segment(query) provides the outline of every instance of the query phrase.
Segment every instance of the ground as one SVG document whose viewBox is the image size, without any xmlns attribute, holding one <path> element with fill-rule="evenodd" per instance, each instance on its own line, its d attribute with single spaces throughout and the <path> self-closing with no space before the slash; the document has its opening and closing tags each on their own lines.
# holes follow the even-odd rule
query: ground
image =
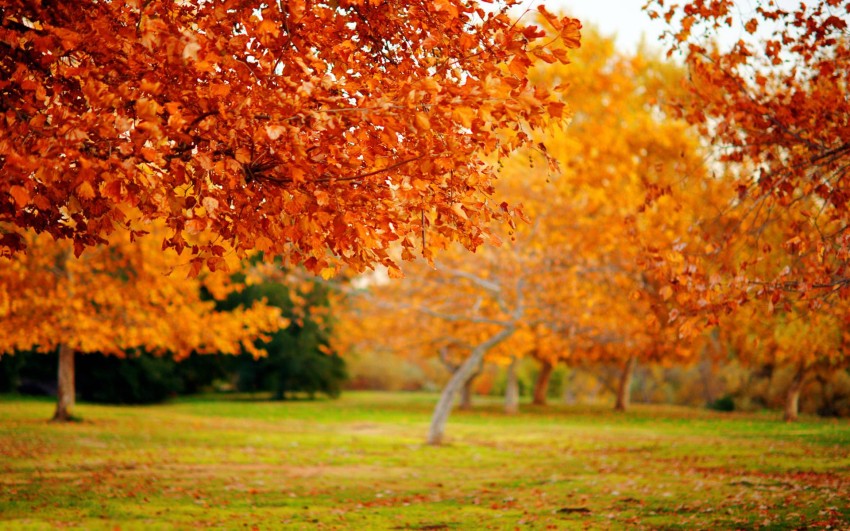
<svg viewBox="0 0 850 531">
<path fill-rule="evenodd" d="M 0 529 L 30 529 L 76 527 L 88 529 L 254 528 L 265 529 L 684 529 L 817 528 L 850 529 L 850 421 L 805 418 L 797 424 L 782 423 L 779 413 L 721 413 L 685 408 L 638 406 L 624 415 L 599 408 L 569 406 L 526 407 L 520 416 L 504 416 L 494 402 L 471 412 L 455 412 L 450 419 L 445 447 L 423 445 L 434 394 L 346 393 L 340 400 L 272 402 L 205 397 L 146 407 L 78 406 L 82 422 L 63 425 L 46 423 L 52 412 L 50 401 L 0 397 Z"/>
</svg>

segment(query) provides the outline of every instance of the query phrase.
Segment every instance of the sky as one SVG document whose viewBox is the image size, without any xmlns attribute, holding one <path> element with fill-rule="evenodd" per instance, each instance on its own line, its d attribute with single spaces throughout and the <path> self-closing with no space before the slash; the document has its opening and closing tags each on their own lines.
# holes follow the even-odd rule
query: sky
<svg viewBox="0 0 850 531">
<path fill-rule="evenodd" d="M 648 43 L 666 51 L 666 45 L 661 42 L 661 37 L 666 28 L 664 20 L 651 20 L 642 9 L 647 0 L 528 0 L 527 4 L 534 10 L 539 3 L 544 3 L 550 11 L 556 12 L 560 11 L 580 19 L 583 23 L 596 25 L 605 35 L 617 34 L 617 46 L 623 51 L 634 51 L 644 34 Z M 715 35 L 722 49 L 727 49 L 739 39 L 749 37 L 739 28 L 730 28 Z M 743 13 L 752 13 L 758 4 L 758 0 L 736 0 L 737 9 Z M 800 5 L 800 0 L 776 0 L 778 7 L 792 12 Z M 761 23 L 756 36 L 763 37 L 768 34 L 769 24 Z"/>
<path fill-rule="evenodd" d="M 617 34 L 617 46 L 623 50 L 635 50 L 643 34 L 650 44 L 654 42 L 661 48 L 660 37 L 664 28 L 664 23 L 650 20 L 646 13 L 641 9 L 646 0 L 544 0 L 545 4 L 549 10 L 554 12 L 557 10 L 578 18 L 584 22 L 595 25 L 606 35 Z"/>
</svg>

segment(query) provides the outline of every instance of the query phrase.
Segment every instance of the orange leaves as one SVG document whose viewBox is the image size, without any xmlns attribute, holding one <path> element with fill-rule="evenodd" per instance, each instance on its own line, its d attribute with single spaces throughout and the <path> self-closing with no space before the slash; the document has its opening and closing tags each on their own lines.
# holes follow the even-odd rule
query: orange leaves
<svg viewBox="0 0 850 531">
<path fill-rule="evenodd" d="M 568 18 L 563 21 L 563 26 L 560 32 L 560 36 L 566 48 L 571 49 L 579 48 L 581 44 L 581 31 L 582 26 L 579 20 L 570 18 Z"/>
<path fill-rule="evenodd" d="M 1 79 L 8 79 L 8 127 L 0 128 L 0 156 L 4 161 L 0 195 L 10 198 L 5 209 L 0 208 L 0 223 L 23 230 L 33 227 L 84 248 L 109 235 L 115 228 L 153 219 L 164 220 L 172 234 L 164 246 L 206 257 L 209 251 L 202 245 L 186 245 L 183 237 L 210 230 L 243 256 L 258 244 L 266 253 L 286 252 L 294 261 L 336 267 L 346 263 L 360 270 L 388 260 L 386 249 L 398 239 L 420 239 L 422 210 L 450 212 L 454 203 L 474 206 L 465 219 L 454 211 L 451 221 L 435 220 L 436 241 L 459 241 L 474 249 L 491 220 L 500 216 L 489 199 L 496 175 L 495 161 L 480 162 L 485 155 L 506 155 L 533 142 L 528 132 L 564 115 L 565 107 L 557 95 L 538 90 L 528 73 L 533 59 L 568 62 L 565 50 L 578 46 L 579 23 L 548 14 L 562 44 L 546 43 L 540 28 L 516 23 L 502 13 L 488 13 L 470 0 L 443 0 L 428 5 L 403 0 L 389 10 L 377 2 L 354 2 L 340 9 L 301 0 L 282 5 L 248 1 L 237 5 L 149 3 L 139 12 L 111 2 L 96 10 L 78 10 L 67 4 L 48 13 L 35 6 L 27 19 L 52 21 L 38 32 L 38 47 L 23 46 L 0 60 Z M 4 26 L 9 42 L 31 42 L 33 31 Z M 182 207 L 187 194 L 202 202 L 201 207 Z M 339 222 L 339 212 L 357 212 L 353 222 Z M 12 253 L 12 238 L 3 238 L 0 253 Z M 21 19 L 23 8 L 15 4 L 6 15 Z M 511 131 L 512 137 L 503 142 L 502 131 Z"/>
<path fill-rule="evenodd" d="M 16 204 L 20 208 L 22 208 L 28 204 L 30 199 L 30 195 L 28 191 L 22 186 L 15 185 L 10 187 L 9 193 L 13 198 Z"/>
<path fill-rule="evenodd" d="M 95 192 L 90 182 L 88 181 L 83 181 L 76 189 L 77 196 L 81 199 L 91 199 L 95 197 Z"/>
<path fill-rule="evenodd" d="M 415 118 L 414 122 L 417 129 L 421 131 L 429 131 L 431 128 L 431 122 L 426 113 L 420 111 L 415 113 Z"/>
<path fill-rule="evenodd" d="M 844 116 L 850 114 L 850 103 L 845 96 L 850 77 L 850 49 L 845 32 L 846 24 L 826 2 L 804 3 L 784 9 L 767 2 L 748 14 L 733 8 L 735 2 L 694 0 L 669 8 L 666 14 L 677 42 L 670 45 L 685 51 L 692 82 L 687 86 L 689 93 L 676 104 L 680 113 L 715 144 L 718 158 L 740 177 L 737 182 L 727 182 L 729 203 L 739 206 L 729 214 L 731 231 L 718 235 L 711 254 L 732 256 L 725 296 L 730 300 L 750 300 L 754 297 L 781 308 L 801 300 L 814 308 L 822 307 L 822 299 L 850 277 L 844 266 L 846 257 L 820 250 L 844 248 L 843 232 L 850 220 L 847 198 L 850 192 L 844 178 L 850 158 Z M 701 38 L 704 29 L 710 32 L 727 27 L 742 28 L 740 41 L 732 47 L 718 49 Z M 663 1 L 652 1 L 651 7 L 662 7 Z M 850 295 L 838 290 L 840 298 Z"/>
</svg>

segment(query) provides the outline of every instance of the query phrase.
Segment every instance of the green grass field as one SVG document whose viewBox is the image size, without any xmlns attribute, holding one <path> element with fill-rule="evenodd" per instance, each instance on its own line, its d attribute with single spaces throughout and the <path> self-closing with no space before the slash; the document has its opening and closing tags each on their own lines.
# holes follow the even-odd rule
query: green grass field
<svg viewBox="0 0 850 531">
<path fill-rule="evenodd" d="M 521 415 L 508 417 L 492 402 L 471 413 L 455 412 L 449 422 L 447 446 L 433 447 L 422 445 L 435 395 L 418 394 L 347 393 L 338 401 L 269 402 L 215 398 L 183 399 L 167 405 L 146 407 L 77 406 L 84 421 L 65 425 L 49 424 L 52 402 L 12 397 L 0 397 L 0 529 L 46 529 L 72 527 L 88 529 L 240 528 L 343 529 L 749 529 L 850 528 L 850 422 L 807 418 L 796 424 L 780 423 L 778 413 L 726 414 L 683 408 L 640 406 L 624 415 L 597 408 L 556 406 L 525 409 Z"/>
</svg>

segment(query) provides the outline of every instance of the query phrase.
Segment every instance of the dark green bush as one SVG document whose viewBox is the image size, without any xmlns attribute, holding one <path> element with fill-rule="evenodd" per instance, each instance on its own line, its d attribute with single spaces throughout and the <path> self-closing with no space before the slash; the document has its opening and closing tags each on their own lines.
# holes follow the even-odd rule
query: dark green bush
<svg viewBox="0 0 850 531">
<path fill-rule="evenodd" d="M 729 395 L 726 395 L 713 401 L 707 404 L 708 409 L 725 412 L 731 412 L 735 410 L 735 405 L 733 397 Z"/>
</svg>

